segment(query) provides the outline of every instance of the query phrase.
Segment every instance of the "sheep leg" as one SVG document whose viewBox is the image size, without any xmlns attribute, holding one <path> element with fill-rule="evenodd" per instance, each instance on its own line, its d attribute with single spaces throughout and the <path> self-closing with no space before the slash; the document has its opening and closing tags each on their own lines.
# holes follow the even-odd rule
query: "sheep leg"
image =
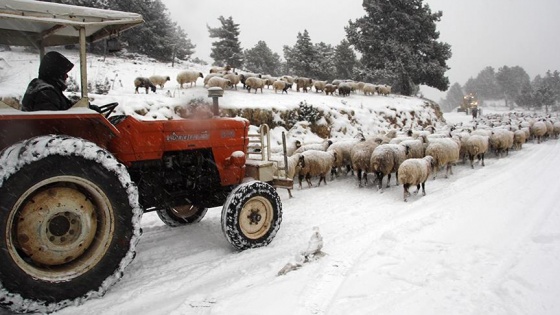
<svg viewBox="0 0 560 315">
<path fill-rule="evenodd" d="M 403 198 L 406 203 L 407 201 L 407 197 L 411 195 L 410 194 L 408 190 L 408 189 L 410 185 L 411 184 L 404 184 L 403 187 Z"/>
<path fill-rule="evenodd" d="M 363 187 L 362 184 L 362 171 L 360 168 L 357 173 L 357 175 L 359 183 L 359 187 Z"/>
<path fill-rule="evenodd" d="M 474 155 L 469 154 L 469 158 L 471 167 L 471 169 L 474 169 L 474 164 L 473 166 L 474 159 Z"/>
<path fill-rule="evenodd" d="M 426 195 L 425 190 L 425 183 L 424 181 L 421 185 L 422 189 L 422 195 L 425 196 Z"/>
<path fill-rule="evenodd" d="M 418 194 L 418 193 L 420 189 L 420 184 L 417 184 L 416 187 L 416 191 L 414 193 L 415 195 Z"/>
<path fill-rule="evenodd" d="M 481 157 L 482 166 L 485 166 L 484 159 L 484 153 L 482 153 L 479 158 L 480 159 Z"/>
<path fill-rule="evenodd" d="M 309 189 L 311 186 L 312 188 L 311 178 L 310 174 L 307 174 L 305 177 L 308 184 Z"/>
<path fill-rule="evenodd" d="M 301 175 L 298 175 L 299 184 L 299 188 L 302 189 L 302 181 L 304 176 L 300 174 Z"/>
<path fill-rule="evenodd" d="M 377 172 L 376 175 L 377 175 L 377 179 L 378 183 L 377 182 L 378 190 L 380 190 L 382 193 L 382 181 L 384 176 L 383 173 L 379 172 Z"/>
<path fill-rule="evenodd" d="M 390 172 L 387 176 L 388 178 L 386 188 L 389 188 L 390 186 L 391 173 Z"/>
</svg>

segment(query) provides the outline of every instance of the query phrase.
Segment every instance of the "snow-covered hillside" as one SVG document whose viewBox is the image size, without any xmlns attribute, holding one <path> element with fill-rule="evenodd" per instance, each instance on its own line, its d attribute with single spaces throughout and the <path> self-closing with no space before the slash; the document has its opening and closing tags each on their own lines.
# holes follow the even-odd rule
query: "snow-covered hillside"
<svg viewBox="0 0 560 315">
<path fill-rule="evenodd" d="M 381 193 L 371 185 L 359 189 L 356 177 L 348 175 L 329 181 L 326 186 L 296 188 L 291 199 L 286 190 L 278 190 L 283 204 L 283 221 L 276 238 L 267 247 L 238 252 L 234 251 L 221 233 L 221 208 L 212 208 L 200 223 L 188 227 L 171 228 L 163 224 L 155 213 L 146 213 L 142 219 L 143 235 L 138 245 L 137 255 L 120 281 L 103 297 L 61 310 L 59 314 L 341 314 L 560 314 L 560 271 L 560 209 L 558 192 L 560 188 L 560 141 L 551 139 L 540 144 L 531 142 L 499 159 L 489 154 L 485 167 L 458 164 L 449 178 L 439 177 L 426 183 L 426 196 L 412 196 L 406 204 L 402 199 L 402 186 L 393 186 Z M 115 81 L 109 95 L 96 95 L 95 104 L 119 101 L 119 113 L 135 114 L 138 109 L 148 109 L 145 119 L 166 119 L 175 115 L 169 108 L 183 105 L 191 99 L 208 97 L 200 79 L 197 88 L 178 90 L 174 77 L 181 68 L 147 61 L 137 62 L 90 56 L 89 68 L 90 80 L 109 78 Z M 373 112 L 394 113 L 390 108 L 419 111 L 417 117 L 427 118 L 434 114 L 424 108 L 424 101 L 416 98 L 351 95 L 347 98 L 310 93 L 275 94 L 271 89 L 255 94 L 239 90 L 226 92 L 220 101 L 221 107 L 296 108 L 303 100 L 318 107 L 341 108 L 353 112 L 354 121 L 338 116 L 335 137 L 343 137 L 344 126 L 349 137 L 360 128 L 368 134 L 389 126 Z M 34 55 L 17 52 L 0 52 L 4 61 L 0 75 L 1 96 L 21 96 L 28 82 L 35 76 L 39 60 Z M 278 275 L 279 271 L 307 248 L 315 227 L 323 238 L 323 255 L 284 275 Z M 155 94 L 134 94 L 133 77 L 153 74 L 169 75 L 173 80 Z M 471 117 L 462 113 L 444 114 L 446 123 L 470 123 Z M 290 133 L 310 143 L 320 139 L 307 130 L 295 129 Z M 75 62 L 78 58 L 71 52 L 61 51 Z M 195 68 L 206 73 L 206 68 Z"/>
</svg>

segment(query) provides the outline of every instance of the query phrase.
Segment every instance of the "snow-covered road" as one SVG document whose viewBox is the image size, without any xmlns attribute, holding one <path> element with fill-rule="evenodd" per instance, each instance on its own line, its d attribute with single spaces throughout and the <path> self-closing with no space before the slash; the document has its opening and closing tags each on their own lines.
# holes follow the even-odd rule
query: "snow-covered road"
<svg viewBox="0 0 560 315">
<path fill-rule="evenodd" d="M 283 202 L 283 223 L 274 241 L 268 247 L 238 252 L 233 250 L 222 234 L 219 208 L 211 209 L 198 225 L 171 229 L 162 223 L 154 212 L 146 214 L 142 222 L 144 233 L 139 243 L 137 257 L 127 270 L 122 280 L 101 299 L 91 300 L 80 306 L 66 308 L 56 314 L 363 314 L 559 314 L 560 266 L 560 141 L 550 140 L 540 144 L 527 143 L 521 151 L 513 151 L 505 158 L 487 157 L 485 168 L 475 164 L 475 169 L 459 164 L 454 169 L 454 175 L 447 179 L 441 176 L 426 183 L 426 197 L 412 196 L 408 203 L 402 202 L 402 186 L 393 186 L 381 194 L 373 187 L 358 188 L 356 179 L 350 176 L 338 178 L 324 186 L 293 190 L 294 198 L 290 199 L 285 189 L 279 192 Z M 324 243 L 323 250 L 327 255 L 283 276 L 276 276 L 279 270 L 305 248 L 315 226 L 319 227 Z"/>
</svg>

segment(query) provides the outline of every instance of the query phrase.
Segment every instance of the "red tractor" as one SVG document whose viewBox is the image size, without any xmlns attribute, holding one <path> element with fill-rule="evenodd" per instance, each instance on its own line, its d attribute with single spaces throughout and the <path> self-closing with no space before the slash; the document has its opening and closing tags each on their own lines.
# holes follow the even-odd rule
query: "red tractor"
<svg viewBox="0 0 560 315">
<path fill-rule="evenodd" d="M 80 43 L 82 100 L 67 111 L 22 112 L 0 103 L 0 268 L 0 305 L 16 312 L 51 312 L 104 294 L 109 287 L 120 279 L 125 268 L 134 258 L 136 245 L 141 234 L 140 222 L 143 212 L 156 211 L 165 224 L 174 227 L 200 222 L 210 207 L 222 206 L 222 229 L 227 240 L 238 250 L 268 245 L 274 239 L 282 219 L 282 207 L 280 199 L 268 176 L 261 181 L 258 174 L 269 174 L 267 162 L 246 168 L 249 143 L 249 123 L 246 119 L 213 117 L 205 119 L 181 119 L 162 121 L 140 121 L 130 116 L 110 115 L 118 104 L 102 105 L 99 111 L 88 109 L 85 43 L 108 38 L 143 22 L 141 16 L 136 14 L 32 1 L 6 0 L 0 3 L 0 44 L 38 47 L 43 55 L 44 47 Z M 246 178 L 246 169 L 257 170 L 252 172 L 253 180 Z"/>
</svg>

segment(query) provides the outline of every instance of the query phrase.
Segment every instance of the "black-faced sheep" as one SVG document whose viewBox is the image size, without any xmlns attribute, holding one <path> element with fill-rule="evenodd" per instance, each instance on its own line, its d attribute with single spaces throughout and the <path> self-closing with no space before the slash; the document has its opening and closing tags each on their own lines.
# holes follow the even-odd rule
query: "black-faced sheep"
<svg viewBox="0 0 560 315">
<path fill-rule="evenodd" d="M 273 82 L 272 86 L 276 94 L 278 90 L 281 90 L 283 94 L 285 91 L 286 95 L 288 92 L 286 91 L 292 87 L 292 84 L 282 80 L 275 80 L 277 81 Z"/>
<path fill-rule="evenodd" d="M 142 87 L 145 88 L 146 92 L 147 95 L 150 88 L 155 94 L 156 90 L 156 86 L 147 78 L 143 77 L 137 77 L 134 81 L 135 89 L 135 93 L 137 94 L 139 93 L 138 89 Z"/>
<path fill-rule="evenodd" d="M 199 77 L 204 79 L 204 75 L 200 72 L 199 72 L 188 70 L 184 71 L 182 71 L 178 73 L 176 80 L 180 84 L 180 88 L 183 88 L 183 84 L 190 83 L 190 87 L 192 87 L 194 82 L 194 86 L 196 86 L 196 82 Z"/>
<path fill-rule="evenodd" d="M 466 149 L 470 162 L 471 168 L 474 168 L 473 162 L 475 157 L 480 161 L 482 166 L 485 166 L 484 161 L 485 154 L 488 150 L 489 146 L 489 139 L 487 136 L 477 135 L 471 135 L 466 141 Z"/>
<path fill-rule="evenodd" d="M 330 152 L 313 150 L 309 150 L 304 152 L 300 154 L 299 160 L 297 165 L 300 166 L 298 179 L 300 188 L 302 188 L 302 181 L 304 177 L 308 183 L 308 187 L 312 187 L 311 178 L 315 176 L 319 176 L 319 181 L 317 185 L 319 187 L 322 181 L 327 185 L 326 179 L 326 175 L 329 174 L 337 158 L 336 153 Z"/>
<path fill-rule="evenodd" d="M 213 77 L 208 81 L 207 86 L 208 88 L 213 87 L 219 87 L 223 89 L 224 90 L 227 88 L 232 86 L 232 84 L 230 80 L 222 77 Z"/>
<path fill-rule="evenodd" d="M 398 182 L 403 185 L 403 198 L 405 202 L 410 195 L 409 187 L 416 185 L 417 189 L 413 194 L 417 194 L 421 186 L 423 196 L 425 196 L 425 183 L 428 179 L 435 165 L 434 160 L 432 156 L 426 156 L 422 158 L 418 158 L 408 159 L 402 162 L 398 169 Z"/>
<path fill-rule="evenodd" d="M 342 96 L 348 96 L 351 94 L 352 88 L 349 84 L 342 82 L 344 83 L 339 84 L 338 87 L 338 94 Z"/>
<path fill-rule="evenodd" d="M 399 144 L 381 144 L 373 150 L 370 160 L 370 169 L 374 174 L 375 172 L 379 191 L 383 193 L 383 188 L 382 181 L 385 176 L 387 176 L 387 189 L 390 185 L 391 173 L 396 173 L 396 178 L 398 178 L 398 169 L 402 162 L 406 160 L 407 152 L 407 148 Z"/>
<path fill-rule="evenodd" d="M 164 88 L 165 83 L 168 81 L 170 81 L 170 77 L 168 76 L 152 75 L 154 76 L 150 76 L 149 78 L 152 83 L 157 86 L 158 85 L 161 87 L 159 88 Z"/>
<path fill-rule="evenodd" d="M 245 80 L 245 86 L 249 93 L 250 93 L 251 89 L 253 89 L 255 90 L 255 94 L 257 93 L 258 89 L 261 89 L 261 93 L 263 93 L 263 89 L 265 85 L 265 80 L 255 77 L 250 77 Z"/>
</svg>

